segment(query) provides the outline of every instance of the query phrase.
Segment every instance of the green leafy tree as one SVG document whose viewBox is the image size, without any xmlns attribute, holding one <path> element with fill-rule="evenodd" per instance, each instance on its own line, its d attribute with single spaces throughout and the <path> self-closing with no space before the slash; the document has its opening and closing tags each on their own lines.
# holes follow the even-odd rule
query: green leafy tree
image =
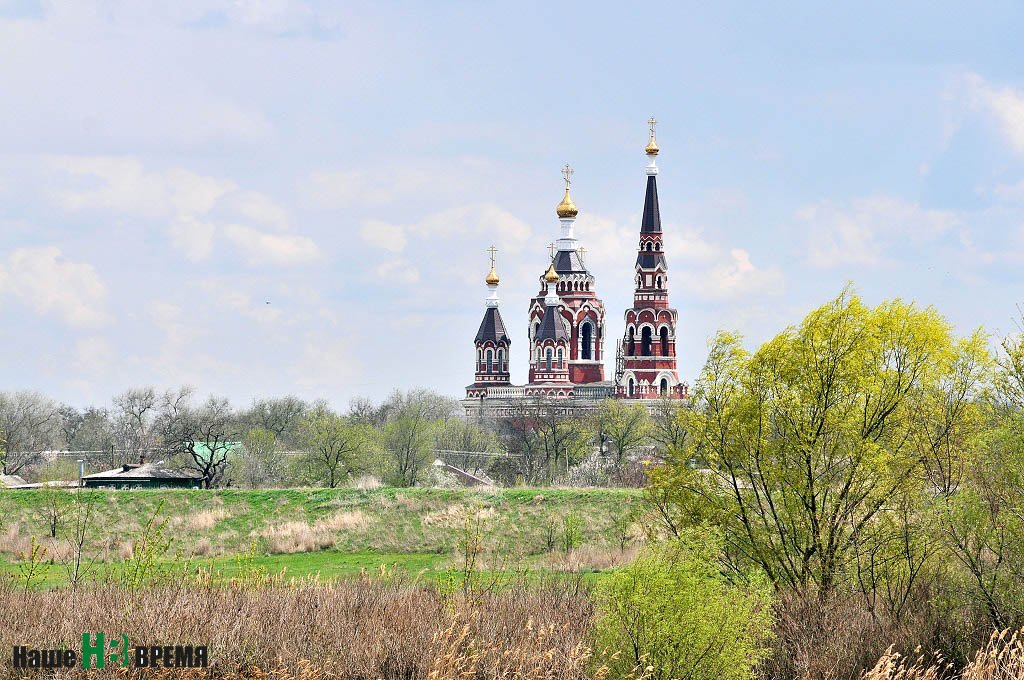
<svg viewBox="0 0 1024 680">
<path fill-rule="evenodd" d="M 724 538 L 726 563 L 739 571 L 756 564 L 777 584 L 814 585 L 824 595 L 850 576 L 858 557 L 857 548 L 878 532 L 882 516 L 897 512 L 901 503 L 921 487 L 929 469 L 928 455 L 939 454 L 963 460 L 965 447 L 972 442 L 974 422 L 967 414 L 987 361 L 984 338 L 979 334 L 962 342 L 954 341 L 949 324 L 931 308 L 921 309 L 898 300 L 868 308 L 849 290 L 808 315 L 799 327 L 789 328 L 751 355 L 742 348 L 737 337 L 723 332 L 715 340 L 695 392 L 696 405 L 688 420 L 694 439 L 689 448 L 670 452 L 668 463 L 654 472 L 651 498 L 671 532 L 698 520 L 718 526 Z"/>
<path fill-rule="evenodd" d="M 754 668 L 767 654 L 766 644 L 772 626 L 771 601 L 767 584 L 733 584 L 721 576 L 716 564 L 717 545 L 688 536 L 683 540 L 675 540 L 651 546 L 630 565 L 614 572 L 597 587 L 596 645 L 611 652 L 612 677 L 626 677 L 636 669 L 649 669 L 647 677 L 668 680 L 687 678 L 698 680 L 741 680 L 752 677 Z"/>
<path fill-rule="evenodd" d="M 637 404 L 627 404 L 619 400 L 607 399 L 601 403 L 596 418 L 600 438 L 605 442 L 607 449 L 615 458 L 616 463 L 621 465 L 626 458 L 641 449 L 647 443 L 651 425 L 651 419 L 645 406 Z"/>
<path fill-rule="evenodd" d="M 307 474 L 312 481 L 334 488 L 344 483 L 357 474 L 369 469 L 376 446 L 373 428 L 364 425 L 352 424 L 344 417 L 328 412 L 322 412 L 303 421 L 299 428 L 299 438 L 305 450 L 304 461 Z"/>
</svg>

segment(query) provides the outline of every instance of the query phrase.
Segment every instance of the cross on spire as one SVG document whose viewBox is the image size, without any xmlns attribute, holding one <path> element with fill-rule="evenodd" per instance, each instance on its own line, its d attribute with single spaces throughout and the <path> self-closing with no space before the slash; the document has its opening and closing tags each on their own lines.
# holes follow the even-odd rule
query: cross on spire
<svg viewBox="0 0 1024 680">
<path fill-rule="evenodd" d="M 495 263 L 495 253 L 498 252 L 495 246 L 491 245 L 487 250 L 490 256 L 490 265 L 493 270 Z"/>
<path fill-rule="evenodd" d="M 586 248 L 581 246 L 578 250 L 579 258 L 580 256 L 581 261 L 583 261 L 586 253 Z"/>
<path fill-rule="evenodd" d="M 553 260 L 555 255 L 556 247 L 555 242 L 551 242 L 548 247 L 551 259 Z"/>
<path fill-rule="evenodd" d="M 648 121 L 648 123 L 650 127 L 650 132 L 652 137 L 654 136 L 655 132 L 655 127 L 657 123 L 657 120 L 652 116 Z"/>
<path fill-rule="evenodd" d="M 571 177 L 574 173 L 574 171 L 568 163 L 564 167 L 561 173 L 564 179 L 566 186 L 567 191 L 571 184 Z"/>
</svg>

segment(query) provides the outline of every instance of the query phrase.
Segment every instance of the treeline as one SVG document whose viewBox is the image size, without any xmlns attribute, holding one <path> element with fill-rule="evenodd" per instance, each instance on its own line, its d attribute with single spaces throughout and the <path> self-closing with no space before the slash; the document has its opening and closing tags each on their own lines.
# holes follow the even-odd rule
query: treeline
<svg viewBox="0 0 1024 680">
<path fill-rule="evenodd" d="M 641 485 L 647 480 L 641 460 L 660 457 L 679 437 L 678 403 L 664 402 L 652 418 L 646 408 L 608 401 L 593 414 L 537 402 L 522 402 L 506 419 L 467 421 L 457 400 L 423 389 L 395 393 L 380 403 L 357 397 L 340 413 L 323 401 L 307 401 L 291 396 L 258 400 L 239 410 L 226 399 L 214 396 L 199 400 L 191 388 L 162 391 L 149 387 L 128 390 L 114 397 L 109 405 L 75 409 L 34 392 L 0 392 L 0 470 L 40 481 L 77 478 L 76 458 L 85 458 L 89 473 L 130 463 L 163 461 L 167 466 L 197 473 L 206 487 L 229 486 L 237 487 L 340 486 L 365 481 L 400 486 L 453 484 L 457 480 L 432 464 L 437 459 L 487 481 L 503 484 Z"/>
</svg>

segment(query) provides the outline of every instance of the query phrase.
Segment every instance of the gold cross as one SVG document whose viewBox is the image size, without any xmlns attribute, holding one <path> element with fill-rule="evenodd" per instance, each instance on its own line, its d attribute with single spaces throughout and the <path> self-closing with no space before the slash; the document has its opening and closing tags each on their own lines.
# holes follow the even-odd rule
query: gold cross
<svg viewBox="0 0 1024 680">
<path fill-rule="evenodd" d="M 495 254 L 497 250 L 492 244 L 487 250 L 490 255 L 490 262 L 492 270 L 494 268 L 495 260 Z"/>
<path fill-rule="evenodd" d="M 571 177 L 574 173 L 574 172 L 570 165 L 567 163 L 563 169 L 561 174 L 562 174 L 566 185 L 566 189 L 570 188 L 571 182 Z"/>
<path fill-rule="evenodd" d="M 650 128 L 650 132 L 652 136 L 653 137 L 655 133 L 655 127 L 657 122 L 655 118 L 652 116 L 648 121 Z"/>
<path fill-rule="evenodd" d="M 579 256 L 582 262 L 585 256 L 586 252 L 586 248 L 581 246 L 578 250 Z"/>
<path fill-rule="evenodd" d="M 556 248 L 554 242 L 550 243 L 548 247 L 551 259 L 552 259 L 553 261 Z"/>
</svg>

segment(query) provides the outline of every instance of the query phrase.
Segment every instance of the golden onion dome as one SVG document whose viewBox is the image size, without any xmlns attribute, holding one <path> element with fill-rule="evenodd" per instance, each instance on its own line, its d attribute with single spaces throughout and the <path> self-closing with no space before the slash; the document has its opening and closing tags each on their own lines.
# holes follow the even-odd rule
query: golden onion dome
<svg viewBox="0 0 1024 680">
<path fill-rule="evenodd" d="M 495 285 L 499 284 L 500 280 L 498 275 L 494 267 L 492 266 L 485 280 L 488 285 Z"/>
<path fill-rule="evenodd" d="M 556 208 L 556 212 L 559 218 L 575 218 L 578 214 L 578 210 L 570 195 L 569 188 L 566 186 L 565 194 L 561 202 Z"/>
<path fill-rule="evenodd" d="M 649 142 L 645 148 L 645 153 L 648 155 L 654 156 L 658 155 L 660 149 L 659 148 L 656 142 L 653 130 L 651 133 Z"/>
<path fill-rule="evenodd" d="M 559 276 L 556 271 L 552 262 L 549 267 L 544 276 L 545 280 L 549 283 L 554 283 L 559 280 Z"/>
</svg>

